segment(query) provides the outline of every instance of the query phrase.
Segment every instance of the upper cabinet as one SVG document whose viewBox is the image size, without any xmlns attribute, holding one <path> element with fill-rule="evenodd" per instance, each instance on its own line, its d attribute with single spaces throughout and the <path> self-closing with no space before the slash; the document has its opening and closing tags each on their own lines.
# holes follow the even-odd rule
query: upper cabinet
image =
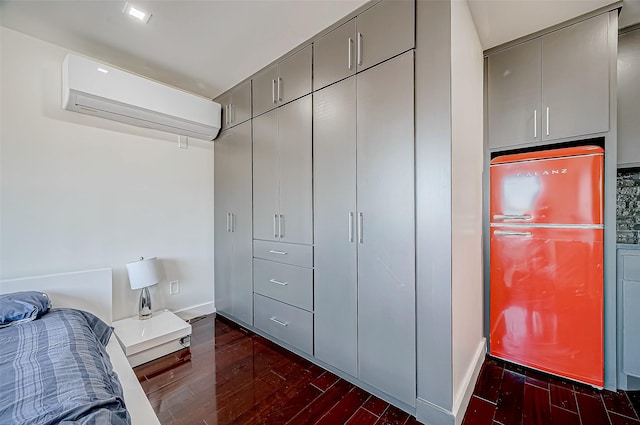
<svg viewBox="0 0 640 425">
<path fill-rule="evenodd" d="M 635 166 L 640 165 L 640 143 L 638 143 L 640 132 L 640 37 L 640 29 L 632 31 L 619 36 L 618 64 L 618 106 L 617 110 L 618 124 L 618 164 Z"/>
<path fill-rule="evenodd" d="M 610 56 L 608 34 L 609 14 L 603 14 L 521 44 L 488 57 L 488 96 L 489 148 L 502 148 L 537 142 L 605 132 L 609 130 L 609 114 Z"/>
<path fill-rule="evenodd" d="M 312 89 L 312 46 L 310 45 L 278 62 L 268 67 L 259 72 L 253 79 L 253 117 L 258 116 L 272 109 L 310 93 Z"/>
<path fill-rule="evenodd" d="M 383 61 L 415 47 L 415 6 L 413 0 L 384 0 L 314 42 L 314 91 L 319 89 L 379 63 Z"/>
<path fill-rule="evenodd" d="M 221 104 L 222 114 L 222 125 L 221 129 L 224 130 L 251 119 L 251 81 L 249 80 L 238 85 L 221 96 L 215 99 L 215 101 Z"/>
</svg>

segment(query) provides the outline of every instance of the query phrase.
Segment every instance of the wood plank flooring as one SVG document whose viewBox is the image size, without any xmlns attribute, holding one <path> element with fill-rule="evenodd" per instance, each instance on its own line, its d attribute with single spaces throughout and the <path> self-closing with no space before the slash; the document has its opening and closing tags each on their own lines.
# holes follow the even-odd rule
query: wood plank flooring
<svg viewBox="0 0 640 425">
<path fill-rule="evenodd" d="M 418 423 L 415 418 L 311 363 L 219 316 L 211 315 L 192 323 L 193 330 L 190 350 L 184 350 L 135 368 L 136 374 L 162 424 L 210 425 L 247 424 L 397 425 L 412 425 Z M 462 425 L 640 425 L 640 392 L 620 392 L 600 391 L 487 357 L 484 363 Z"/>
<path fill-rule="evenodd" d="M 162 425 L 266 424 L 379 425 L 417 425 L 415 418 L 290 352 L 220 316 L 211 315 L 192 323 L 191 348 L 139 366 L 134 370 Z"/>
<path fill-rule="evenodd" d="M 462 425 L 640 425 L 640 392 L 623 392 L 599 391 L 587 386 L 572 382 L 488 357 L 483 365 Z"/>
</svg>

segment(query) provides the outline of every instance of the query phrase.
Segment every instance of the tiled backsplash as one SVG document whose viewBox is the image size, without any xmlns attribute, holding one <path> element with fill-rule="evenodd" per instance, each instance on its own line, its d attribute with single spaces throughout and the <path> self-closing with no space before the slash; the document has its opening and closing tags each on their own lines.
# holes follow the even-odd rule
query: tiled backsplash
<svg viewBox="0 0 640 425">
<path fill-rule="evenodd" d="M 632 170 L 619 170 L 617 176 L 617 243 L 640 244 L 640 169 L 634 169 Z"/>
</svg>

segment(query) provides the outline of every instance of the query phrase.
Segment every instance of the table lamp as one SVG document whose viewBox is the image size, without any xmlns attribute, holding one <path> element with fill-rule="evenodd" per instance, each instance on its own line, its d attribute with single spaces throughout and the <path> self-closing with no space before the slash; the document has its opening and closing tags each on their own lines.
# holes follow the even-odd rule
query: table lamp
<svg viewBox="0 0 640 425">
<path fill-rule="evenodd" d="M 141 321 L 152 317 L 151 296 L 148 287 L 158 283 L 160 280 L 160 276 L 156 257 L 145 259 L 142 256 L 139 261 L 126 264 L 131 288 L 133 290 L 142 289 L 139 302 L 139 311 L 138 316 Z"/>
</svg>

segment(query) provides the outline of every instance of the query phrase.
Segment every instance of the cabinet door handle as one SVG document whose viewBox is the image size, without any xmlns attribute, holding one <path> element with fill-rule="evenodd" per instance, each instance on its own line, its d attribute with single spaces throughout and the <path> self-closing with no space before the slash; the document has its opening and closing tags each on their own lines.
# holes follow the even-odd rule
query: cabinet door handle
<svg viewBox="0 0 640 425">
<path fill-rule="evenodd" d="M 534 139 L 537 139 L 537 110 L 534 110 Z"/>
<path fill-rule="evenodd" d="M 234 213 L 230 213 L 230 226 L 231 232 L 235 232 L 235 215 Z"/>
<path fill-rule="evenodd" d="M 277 86 L 277 100 L 281 102 L 283 100 L 282 97 L 282 91 L 281 87 L 282 83 L 282 78 L 278 77 Z"/>
<path fill-rule="evenodd" d="M 275 105 L 277 103 L 276 96 L 276 85 L 277 83 L 275 79 L 273 79 L 272 82 L 272 100 Z"/>
<path fill-rule="evenodd" d="M 271 250 L 269 250 L 269 253 L 280 255 L 287 255 L 288 253 L 283 251 Z"/>
<path fill-rule="evenodd" d="M 288 322 L 284 322 L 279 320 L 274 316 L 275 317 L 271 317 L 270 320 L 284 327 L 288 326 Z"/>
<path fill-rule="evenodd" d="M 227 232 L 230 232 L 230 213 L 227 213 L 227 218 L 226 216 L 227 221 L 226 222 Z"/>
<path fill-rule="evenodd" d="M 530 232 L 509 231 L 496 230 L 494 233 L 495 236 L 514 236 L 531 237 L 532 233 Z"/>
<path fill-rule="evenodd" d="M 362 64 L 362 58 L 363 38 L 362 34 L 358 31 L 357 50 L 357 64 L 361 66 Z"/>
<path fill-rule="evenodd" d="M 549 111 L 549 107 L 547 107 L 546 110 L 546 134 L 548 137 L 550 132 L 549 129 L 550 125 L 549 124 L 549 118 L 550 114 Z"/>
<path fill-rule="evenodd" d="M 233 117 L 234 111 L 233 104 L 229 104 L 229 124 L 232 124 L 234 121 Z"/>
<path fill-rule="evenodd" d="M 282 282 L 275 279 L 270 279 L 269 282 L 283 286 L 287 286 L 288 284 L 288 282 Z"/>
<path fill-rule="evenodd" d="M 359 213 L 358 224 L 358 239 L 360 244 L 364 243 L 363 242 L 363 213 L 361 212 Z"/>
<path fill-rule="evenodd" d="M 352 68 L 352 51 L 353 39 L 349 37 L 348 40 L 348 69 L 351 70 Z"/>
<path fill-rule="evenodd" d="M 353 227 L 354 212 L 349 212 L 348 232 L 349 234 L 349 242 L 354 242 Z"/>
<path fill-rule="evenodd" d="M 280 238 L 284 238 L 284 215 L 279 215 L 279 236 Z"/>
<path fill-rule="evenodd" d="M 278 215 L 276 214 L 274 214 L 273 219 L 273 223 L 274 237 L 277 238 L 278 238 Z"/>
</svg>

